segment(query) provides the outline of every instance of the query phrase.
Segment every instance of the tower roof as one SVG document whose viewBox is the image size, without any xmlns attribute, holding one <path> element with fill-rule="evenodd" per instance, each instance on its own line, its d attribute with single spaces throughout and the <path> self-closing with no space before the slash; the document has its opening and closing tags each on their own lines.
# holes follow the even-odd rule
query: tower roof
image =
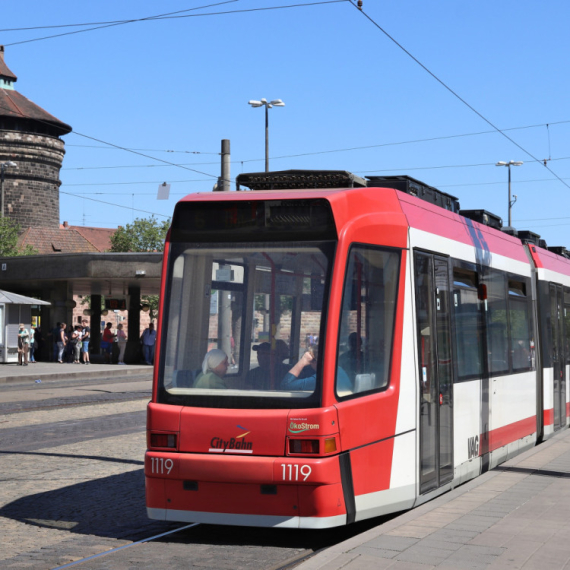
<svg viewBox="0 0 570 570">
<path fill-rule="evenodd" d="M 0 77 L 5 77 L 10 79 L 13 81 L 17 81 L 17 77 L 7 66 L 4 61 L 4 46 L 0 44 Z"/>
<path fill-rule="evenodd" d="M 72 127 L 64 123 L 28 99 L 10 86 L 7 88 L 2 87 L 2 80 L 8 80 L 9 83 L 14 82 L 18 79 L 7 66 L 4 61 L 4 46 L 0 45 L 0 118 L 21 119 L 36 121 L 50 127 L 56 127 L 58 135 L 63 135 L 72 131 Z"/>
<path fill-rule="evenodd" d="M 66 134 L 72 131 L 72 127 L 61 121 L 16 91 L 12 90 L 0 89 L 0 117 L 9 117 L 17 119 L 29 119 L 44 123 L 57 128 L 62 134 Z"/>
</svg>

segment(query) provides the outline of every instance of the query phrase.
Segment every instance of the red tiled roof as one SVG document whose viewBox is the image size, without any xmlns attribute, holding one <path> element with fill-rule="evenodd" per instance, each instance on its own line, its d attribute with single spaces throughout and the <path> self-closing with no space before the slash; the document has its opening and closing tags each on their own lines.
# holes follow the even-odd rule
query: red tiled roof
<svg viewBox="0 0 570 570">
<path fill-rule="evenodd" d="M 72 131 L 71 126 L 67 125 L 25 97 L 15 90 L 0 89 L 0 116 L 4 117 L 23 118 L 35 120 L 50 124 L 62 130 L 62 134 L 66 134 Z"/>
<path fill-rule="evenodd" d="M 115 228 L 101 228 L 78 226 L 69 226 L 68 229 L 76 231 L 92 244 L 100 252 L 110 251 L 111 247 L 111 236 L 118 230 Z"/>
<path fill-rule="evenodd" d="M 30 227 L 23 232 L 18 241 L 18 247 L 23 248 L 29 245 L 36 249 L 38 253 L 42 255 L 56 253 L 73 253 L 96 252 L 100 251 L 91 243 L 77 231 L 70 229 L 60 229 L 41 227 Z"/>
</svg>

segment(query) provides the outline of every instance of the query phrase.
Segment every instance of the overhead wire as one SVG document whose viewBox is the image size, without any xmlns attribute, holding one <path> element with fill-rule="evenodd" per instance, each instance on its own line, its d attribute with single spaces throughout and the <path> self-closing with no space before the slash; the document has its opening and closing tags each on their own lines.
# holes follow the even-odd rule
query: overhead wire
<svg viewBox="0 0 570 570">
<path fill-rule="evenodd" d="M 71 35 L 107 28 L 133 23 L 147 21 L 159 20 L 182 12 L 193 11 L 240 1 L 238 0 L 224 0 L 224 1 L 199 7 L 167 13 L 160 15 L 151 16 L 135 19 L 100 23 L 103 25 L 96 25 L 95 27 L 48 36 L 4 44 L 6 47 L 11 46 L 24 44 Z"/>
<path fill-rule="evenodd" d="M 87 22 L 72 24 L 62 24 L 38 26 L 33 26 L 14 28 L 6 28 L 0 29 L 0 32 L 26 31 L 48 29 L 55 29 L 71 27 L 92 26 L 126 24 L 141 21 L 164 18 L 165 17 L 199 9 L 207 8 L 239 1 L 240 0 L 226 0 L 214 4 L 210 4 L 199 8 L 191 8 L 143 18 L 119 20 L 92 22 Z"/>
<path fill-rule="evenodd" d="M 338 152 L 345 152 L 353 150 L 357 150 L 404 144 L 411 144 L 421 142 L 429 142 L 435 140 L 451 139 L 466 136 L 474 136 L 496 132 L 502 135 L 535 161 L 544 165 L 555 178 L 570 188 L 568 184 L 547 166 L 545 160 L 541 160 L 535 157 L 515 141 L 506 135 L 504 131 L 526 128 L 530 128 L 544 125 L 533 125 L 526 127 L 517 127 L 510 129 L 500 129 L 487 119 L 441 80 L 408 51 L 391 36 L 369 16 L 361 10 L 360 11 L 384 34 L 445 88 L 481 118 L 491 126 L 494 130 L 458 135 L 452 135 L 444 137 L 435 137 L 428 139 L 420 139 L 413 141 L 404 141 L 392 143 L 387 143 L 342 149 L 336 149 L 325 151 L 321 151 L 276 157 L 271 157 L 274 159 L 299 157 Z M 228 0 L 226 1 L 195 8 L 154 16 L 132 20 L 118 21 L 105 23 L 106 26 L 126 24 L 142 21 L 153 20 L 228 14 L 233 13 L 250 12 L 311 6 L 315 5 L 339 3 L 348 1 L 354 5 L 353 0 L 332 0 L 292 5 L 238 10 L 223 12 L 219 12 L 204 14 L 190 14 L 179 15 L 183 12 L 193 11 L 210 7 L 234 2 L 239 0 Z M 218 178 L 217 176 L 187 167 L 187 165 L 178 164 L 167 161 L 151 156 L 146 155 L 139 151 L 111 143 L 74 131 L 76 135 L 81 136 L 108 146 L 112 148 L 123 150 L 129 152 L 161 162 L 166 166 L 174 166 L 195 172 L 211 178 Z M 479 164 L 475 165 L 460 165 L 410 168 L 406 170 L 415 170 L 445 168 L 459 168 L 479 166 L 486 166 L 489 164 Z M 258 161 L 264 159 L 247 159 L 249 160 L 235 161 L 240 163 Z M 189 152 L 187 151 L 167 151 L 153 150 L 150 152 Z M 220 154 L 218 153 L 205 153 L 193 152 L 193 154 Z M 36 41 L 49 38 L 38 38 L 34 40 L 27 41 Z M 120 167 L 100 167 L 101 168 L 122 168 Z M 556 123 L 550 123 L 546 125 L 548 130 L 549 124 L 558 124 Z M 72 33 L 91 30 L 80 30 Z M 218 164 L 216 163 L 200 163 L 203 164 Z M 99 167 L 90 168 L 88 167 L 84 169 L 94 169 Z M 569 122 L 567 121 L 561 121 L 559 123 Z M 128 183 L 116 183 L 119 184 L 130 184 Z M 25 42 L 15 42 L 18 43 L 27 43 Z M 377 169 L 372 172 L 378 172 Z M 143 210 L 138 210 L 147 213 Z"/>
<path fill-rule="evenodd" d="M 216 179 L 218 178 L 218 176 L 198 170 L 194 169 L 159 158 L 131 149 L 81 133 L 73 129 L 70 134 L 72 134 L 110 146 L 124 151 L 160 162 L 166 165 L 177 167 Z M 35 121 L 53 128 L 53 124 L 43 120 L 35 118 Z M 16 103 L 12 101 L 13 105 L 19 115 L 26 119 L 24 114 L 19 109 Z M 11 109 L 1 106 L 0 105 L 0 110 L 3 110 L 9 113 L 13 113 L 15 109 Z M 6 96 L 10 99 L 10 92 L 6 90 Z"/>
<path fill-rule="evenodd" d="M 548 167 L 546 161 L 539 159 L 506 134 L 470 104 L 429 69 L 401 44 L 394 38 L 360 7 L 355 4 L 353 0 L 348 1 L 361 14 L 367 19 L 391 41 L 397 46 L 443 87 L 484 121 L 528 156 L 537 162 L 542 164 L 554 176 L 567 187 L 570 188 L 570 185 Z"/>
<path fill-rule="evenodd" d="M 132 206 L 125 206 L 100 200 L 86 196 L 77 196 L 76 194 L 70 193 L 60 190 L 60 194 L 66 194 L 64 195 L 74 196 L 82 199 L 100 203 L 113 206 L 118 208 L 122 208 L 147 214 L 155 215 L 169 219 L 171 217 L 169 216 L 155 212 L 148 211 L 137 208 L 133 208 Z"/>
<path fill-rule="evenodd" d="M 271 160 L 275 160 L 308 156 L 332 153 L 337 153 L 386 147 L 429 142 L 489 134 L 496 134 L 495 130 L 477 132 L 426 138 L 375 144 L 356 147 L 350 147 L 338 149 L 332 149 L 287 155 L 271 156 Z M 83 167 L 66 168 L 62 170 L 78 170 L 83 169 L 88 170 L 107 169 L 130 168 L 155 167 L 163 165 L 119 165 L 115 166 L 105 166 Z M 504 128 L 503 131 L 522 130 L 526 129 L 544 127 L 549 125 L 568 124 L 570 120 L 566 120 L 545 124 L 546 123 L 517 127 Z M 151 152 L 173 152 L 197 154 L 211 154 L 220 155 L 221 153 L 204 152 L 196 151 L 175 151 L 151 149 L 133 149 L 136 150 L 145 150 Z M 231 161 L 232 164 L 241 164 L 264 161 L 264 158 L 253 158 L 251 159 L 239 159 Z M 202 162 L 198 163 L 190 163 L 187 165 L 209 165 L 218 164 L 218 162 Z M 91 148 L 106 149 L 108 147 L 97 146 Z M 552 159 L 549 152 L 549 160 L 563 160 L 561 159 Z M 76 147 L 81 145 L 65 145 Z"/>
<path fill-rule="evenodd" d="M 77 34 L 116 26 L 131 23 L 146 21 L 156 21 L 174 19 L 217 16 L 241 13 L 259 12 L 263 11 L 296 8 L 338 3 L 349 2 L 351 0 L 323 0 L 316 2 L 258 8 L 206 13 L 202 14 L 166 15 L 151 16 L 143 18 L 116 22 L 90 28 L 68 32 L 26 40 L 4 44 L 6 46 L 12 46 Z M 237 0 L 226 0 L 226 2 L 222 2 L 211 6 L 216 6 L 222 4 L 239 1 Z M 203 9 L 210 6 L 194 8 L 193 10 Z"/>
</svg>

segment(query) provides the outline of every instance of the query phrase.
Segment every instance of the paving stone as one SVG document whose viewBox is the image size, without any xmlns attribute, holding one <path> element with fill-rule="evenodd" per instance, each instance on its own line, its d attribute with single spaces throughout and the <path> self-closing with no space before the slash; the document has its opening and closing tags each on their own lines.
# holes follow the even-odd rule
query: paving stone
<svg viewBox="0 0 570 570">
<path fill-rule="evenodd" d="M 401 551 L 412 546 L 417 543 L 419 539 L 392 535 L 382 535 L 367 542 L 367 546 L 374 548 L 386 549 L 396 551 Z"/>
<path fill-rule="evenodd" d="M 452 554 L 447 560 L 447 563 L 454 565 L 459 569 L 468 568 L 485 568 L 489 565 L 499 556 L 504 553 L 505 548 L 486 546 L 468 544 L 463 546 Z"/>
<path fill-rule="evenodd" d="M 415 545 L 400 553 L 395 557 L 399 561 L 403 561 L 431 565 L 436 566 L 452 555 L 452 551 L 429 547 L 419 544 L 420 545 Z"/>
<path fill-rule="evenodd" d="M 400 551 L 384 549 L 380 548 L 376 548 L 365 545 L 366 546 L 361 546 L 351 550 L 350 553 L 351 554 L 365 555 L 369 557 L 389 559 L 395 558 L 400 552 Z"/>
<path fill-rule="evenodd" d="M 393 567 L 394 560 L 388 559 L 384 559 L 364 554 L 360 554 L 352 556 L 345 554 L 341 554 L 332 562 L 322 566 L 320 570 L 369 570 L 373 568 L 375 570 L 386 570 Z"/>
</svg>

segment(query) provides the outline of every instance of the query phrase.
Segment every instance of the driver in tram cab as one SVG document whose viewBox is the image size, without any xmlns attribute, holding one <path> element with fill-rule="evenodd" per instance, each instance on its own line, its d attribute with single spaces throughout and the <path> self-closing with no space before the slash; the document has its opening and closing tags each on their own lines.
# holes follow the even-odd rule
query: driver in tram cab
<svg viewBox="0 0 570 570">
<path fill-rule="evenodd" d="M 253 346 L 252 350 L 256 352 L 259 366 L 250 370 L 246 376 L 245 383 L 248 389 L 260 390 L 269 388 L 271 380 L 271 343 L 267 342 Z M 288 356 L 289 348 L 284 341 L 276 338 L 275 343 L 273 372 L 274 378 L 278 380 L 282 379 L 289 370 L 290 366 L 282 362 Z"/>
<path fill-rule="evenodd" d="M 202 364 L 202 371 L 198 376 L 196 380 L 195 388 L 225 389 L 230 388 L 224 378 L 227 372 L 229 364 L 228 357 L 224 351 L 219 349 L 212 349 L 206 354 Z"/>
<path fill-rule="evenodd" d="M 281 390 L 292 390 L 313 391 L 316 385 L 318 354 L 318 344 L 314 344 L 306 351 L 295 365 L 290 369 L 281 382 Z M 344 370 L 339 366 L 337 369 L 337 392 L 352 393 L 353 389 L 349 378 Z M 304 375 L 300 378 L 306 366 L 312 368 L 312 374 L 308 376 Z"/>
</svg>

